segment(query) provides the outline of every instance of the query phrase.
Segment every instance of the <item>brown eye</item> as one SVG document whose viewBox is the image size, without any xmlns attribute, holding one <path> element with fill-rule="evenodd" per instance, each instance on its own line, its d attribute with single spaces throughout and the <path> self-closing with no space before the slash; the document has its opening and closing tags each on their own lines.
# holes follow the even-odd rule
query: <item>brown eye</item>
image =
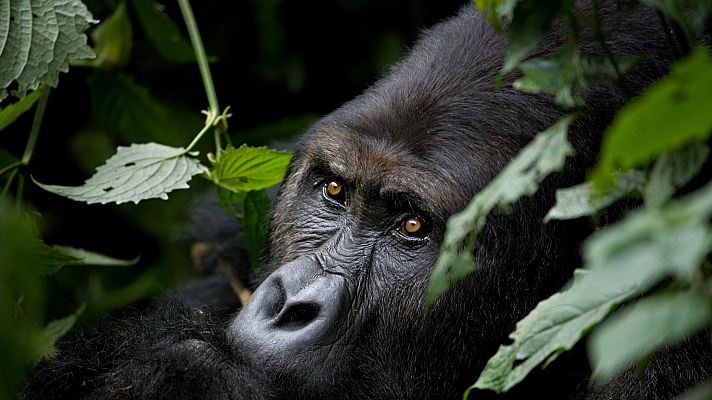
<svg viewBox="0 0 712 400">
<path fill-rule="evenodd" d="M 327 180 L 324 187 L 324 195 L 333 200 L 343 204 L 345 201 L 345 185 L 343 181 L 335 178 Z"/>
<path fill-rule="evenodd" d="M 412 215 L 408 217 L 401 223 L 400 230 L 402 234 L 408 237 L 417 238 L 424 238 L 428 233 L 425 227 L 424 221 L 420 217 Z"/>
</svg>

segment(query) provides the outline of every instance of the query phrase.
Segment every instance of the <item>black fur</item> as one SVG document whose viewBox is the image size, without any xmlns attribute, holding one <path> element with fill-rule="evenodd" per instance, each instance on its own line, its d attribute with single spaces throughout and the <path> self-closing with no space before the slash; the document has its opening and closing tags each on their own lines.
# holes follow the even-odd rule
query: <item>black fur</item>
<svg viewBox="0 0 712 400">
<path fill-rule="evenodd" d="M 565 113 L 546 95 L 525 94 L 510 88 L 515 75 L 506 75 L 499 89 L 494 85 L 507 45 L 470 5 L 453 18 L 427 31 L 409 54 L 372 87 L 316 124 L 302 140 L 273 209 L 266 265 L 270 273 L 240 317 L 228 324 L 229 304 L 205 294 L 200 302 L 191 301 L 201 292 L 210 292 L 214 281 L 202 281 L 181 292 L 189 307 L 169 303 L 150 314 L 108 324 L 104 329 L 87 332 L 61 346 L 59 356 L 38 368 L 28 381 L 25 399 L 133 398 L 300 399 L 458 399 L 518 321 L 541 300 L 559 290 L 579 264 L 579 244 L 592 230 L 585 220 L 542 224 L 542 218 L 552 204 L 554 188 L 580 183 L 596 157 L 600 136 L 624 98 L 610 85 L 597 85 L 586 97 L 585 115 L 571 128 L 570 139 L 577 151 L 561 173 L 549 177 L 535 196 L 521 200 L 510 213 L 490 216 L 474 253 L 480 269 L 440 299 L 430 314 L 423 315 L 424 294 L 448 217 L 464 207 L 536 133 L 547 128 Z M 507 394 L 507 398 L 670 398 L 710 374 L 709 346 L 701 346 L 696 358 L 688 357 L 699 345 L 698 341 L 687 347 L 655 355 L 643 375 L 624 373 L 607 386 L 587 392 L 589 370 L 581 349 L 575 349 Z M 603 17 L 614 54 L 650 54 L 649 58 L 626 78 L 626 85 L 634 96 L 666 72 L 672 58 L 654 12 L 646 8 L 629 15 L 617 13 L 608 5 Z M 403 241 L 392 225 L 404 211 L 426 216 L 432 231 L 424 242 Z M 320 194 L 323 181 L 337 175 L 350 185 L 347 206 L 335 205 Z M 246 314 L 289 314 L 290 331 L 280 328 L 284 318 L 261 325 Z M 560 45 L 560 33 L 553 32 L 534 53 L 547 55 Z M 316 306 L 313 317 L 288 310 L 294 304 Z M 299 333 L 324 321 L 331 321 L 317 334 Z M 410 186 L 418 199 L 390 193 Z M 199 306 L 206 302 L 226 307 L 214 314 Z M 584 50 L 600 55 L 600 46 L 586 41 Z M 491 393 L 476 393 L 476 399 L 488 398 Z M 320 284 L 326 289 L 304 294 Z"/>
</svg>

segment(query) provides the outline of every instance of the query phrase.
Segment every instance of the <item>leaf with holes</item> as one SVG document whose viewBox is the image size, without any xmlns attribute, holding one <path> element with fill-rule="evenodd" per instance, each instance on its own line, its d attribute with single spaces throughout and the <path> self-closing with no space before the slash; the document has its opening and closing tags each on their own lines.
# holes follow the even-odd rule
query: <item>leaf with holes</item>
<svg viewBox="0 0 712 400">
<path fill-rule="evenodd" d="M 194 158 L 186 154 L 184 149 L 171 147 L 153 143 L 135 144 L 128 147 L 119 147 L 116 154 L 107 160 L 105 164 L 99 167 L 94 175 L 86 181 L 84 185 L 76 187 L 47 185 L 34 181 L 42 188 L 59 195 L 75 200 L 90 203 L 115 203 L 119 204 L 130 201 L 137 203 L 143 200 L 154 198 L 168 199 L 167 193 L 177 189 L 189 188 L 188 183 L 194 175 L 205 172 L 205 168 Z"/>
<path fill-rule="evenodd" d="M 78 0 L 2 0 L 0 4 L 0 101 L 8 95 L 7 89 L 13 82 L 17 81 L 17 90 L 12 93 L 18 97 L 24 97 L 27 90 L 35 90 L 42 82 L 53 87 L 57 86 L 59 72 L 66 72 L 71 61 L 94 58 L 94 53 L 88 45 L 84 32 L 94 20 L 84 4 Z"/>
</svg>

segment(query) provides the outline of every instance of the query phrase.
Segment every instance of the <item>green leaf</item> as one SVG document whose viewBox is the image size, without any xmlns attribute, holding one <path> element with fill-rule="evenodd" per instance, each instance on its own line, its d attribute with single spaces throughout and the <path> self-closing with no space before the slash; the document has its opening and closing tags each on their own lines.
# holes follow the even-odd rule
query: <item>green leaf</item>
<svg viewBox="0 0 712 400">
<path fill-rule="evenodd" d="M 513 70 L 521 60 L 525 58 L 528 54 L 539 42 L 551 28 L 555 19 L 559 15 L 563 0 L 519 0 L 516 5 L 513 11 L 510 25 L 507 34 L 509 41 L 507 52 L 502 70 L 503 74 Z M 507 9 L 511 6 L 510 2 L 500 4 Z"/>
<path fill-rule="evenodd" d="M 498 31 L 502 31 L 502 19 L 509 21 L 512 19 L 514 9 L 519 0 L 476 0 L 475 3 L 480 11 L 488 16 L 488 19 L 493 27 Z"/>
<path fill-rule="evenodd" d="M 230 146 L 224 151 L 220 155 L 214 166 L 213 170 L 210 174 L 210 178 L 218 185 L 232 191 L 247 191 L 263 189 L 275 185 L 283 179 L 292 156 L 289 152 L 278 151 L 263 147 L 251 147 L 244 145 L 238 148 Z"/>
<path fill-rule="evenodd" d="M 552 56 L 533 59 L 520 63 L 517 67 L 524 75 L 513 83 L 514 88 L 531 93 L 549 93 L 555 95 L 555 101 L 564 107 L 582 106 L 584 101 L 582 96 L 592 83 L 615 80 L 618 72 L 606 57 L 583 55 L 575 43 L 567 42 L 558 53 Z M 636 58 L 630 57 L 618 57 L 616 60 L 619 70 L 624 73 L 631 69 L 636 63 Z"/>
<path fill-rule="evenodd" d="M 597 193 L 590 182 L 586 182 L 572 187 L 556 190 L 556 204 L 549 211 L 544 220 L 564 220 L 577 218 L 594 214 L 612 204 L 621 198 L 634 191 L 642 191 L 645 184 L 645 175 L 642 171 L 636 170 L 632 170 L 627 173 L 620 176 L 616 181 L 615 188 L 605 194 Z"/>
<path fill-rule="evenodd" d="M 152 0 L 132 0 L 132 3 L 142 26 L 147 36 L 155 48 L 162 57 L 168 61 L 178 63 L 189 62 L 195 60 L 194 52 L 190 44 L 184 39 L 178 26 L 172 21 L 168 15 L 159 8 L 157 3 Z"/>
<path fill-rule="evenodd" d="M 622 370 L 660 347 L 677 344 L 708 325 L 712 316 L 712 308 L 706 296 L 697 291 L 678 293 L 662 293 L 638 301 L 603 324 L 594 332 L 589 342 L 589 353 L 594 369 L 595 380 L 601 383 L 606 382 Z"/>
<path fill-rule="evenodd" d="M 437 298 L 455 283 L 476 269 L 472 255 L 476 236 L 484 225 L 488 214 L 494 209 L 512 204 L 521 197 L 535 193 L 538 189 L 538 184 L 551 173 L 559 170 L 563 167 L 566 157 L 574 153 L 566 138 L 568 128 L 574 119 L 574 116 L 566 116 L 547 130 L 542 132 L 515 157 L 490 184 L 477 194 L 463 211 L 450 217 L 447 223 L 447 228 L 438 261 L 431 276 L 426 301 L 426 308 L 431 307 Z"/>
<path fill-rule="evenodd" d="M 188 183 L 194 175 L 205 172 L 205 168 L 194 158 L 186 155 L 184 149 L 171 147 L 153 143 L 133 144 L 128 147 L 118 147 L 117 153 L 107 160 L 105 164 L 97 168 L 96 173 L 81 186 L 75 187 L 51 185 L 47 185 L 34 181 L 37 185 L 46 190 L 71 199 L 90 203 L 115 203 L 119 204 L 131 201 L 135 203 L 144 200 L 154 198 L 168 199 L 167 193 L 177 189 L 189 188 Z"/>
<path fill-rule="evenodd" d="M 573 283 L 569 288 L 539 303 L 533 311 L 518 323 L 516 329 L 510 336 L 515 341 L 510 345 L 501 347 L 488 363 L 473 388 L 490 389 L 500 392 L 508 390 L 522 380 L 534 368 L 545 360 L 552 361 L 562 352 L 570 349 L 617 305 L 647 291 L 665 277 L 674 276 L 687 282 L 699 280 L 699 267 L 712 247 L 712 232 L 707 222 L 712 214 L 712 183 L 663 209 L 646 208 L 635 213 L 619 223 L 610 226 L 589 238 L 584 244 L 583 256 L 586 269 L 577 273 Z M 507 359 L 510 364 L 502 365 Z"/>
<path fill-rule="evenodd" d="M 92 32 L 91 36 L 95 45 L 94 50 L 97 56 L 91 63 L 92 65 L 111 68 L 122 67 L 126 65 L 129 60 L 133 41 L 132 34 L 132 26 L 127 11 L 125 1 L 121 1 L 117 6 L 113 13 L 106 19 Z"/>
<path fill-rule="evenodd" d="M 4 129 L 17 119 L 21 115 L 30 109 L 39 98 L 42 88 L 40 87 L 18 101 L 12 104 L 10 104 L 0 110 L 0 131 Z"/>
<path fill-rule="evenodd" d="M 243 212 L 242 216 L 239 220 L 241 228 L 241 236 L 242 242 L 248 253 L 253 271 L 258 272 L 260 268 L 260 260 L 266 241 L 266 228 L 271 207 L 271 201 L 264 190 L 247 192 L 242 207 Z"/>
<path fill-rule="evenodd" d="M 88 84 L 91 96 L 92 111 L 102 129 L 113 136 L 119 134 L 129 142 L 155 141 L 165 143 L 175 142 L 175 135 L 170 128 L 171 124 L 166 110 L 150 96 L 148 89 L 140 85 L 124 74 L 101 70 L 96 70 L 88 79 Z"/>
<path fill-rule="evenodd" d="M 111 257 L 98 253 L 92 252 L 82 249 L 56 245 L 52 247 L 65 255 L 78 259 L 78 261 L 70 263 L 76 265 L 112 266 L 131 266 L 136 264 L 140 260 L 140 256 L 130 260 L 119 259 Z"/>
<path fill-rule="evenodd" d="M 674 65 L 670 75 L 650 87 L 642 96 L 623 107 L 606 133 L 603 141 L 600 161 L 590 177 L 598 190 L 607 190 L 613 183 L 613 174 L 620 168 L 624 170 L 645 165 L 661 154 L 678 149 L 692 142 L 706 140 L 712 132 L 712 91 L 712 61 L 705 47 L 700 47 L 692 54 Z"/>
<path fill-rule="evenodd" d="M 0 101 L 8 95 L 7 89 L 13 81 L 17 81 L 17 90 L 12 93 L 21 99 L 28 90 L 36 90 L 42 82 L 53 87 L 57 86 L 59 72 L 66 72 L 71 61 L 94 58 L 94 54 L 87 44 L 87 38 L 83 33 L 94 21 L 89 11 L 79 0 L 50 1 L 46 0 L 5 0 L 0 3 Z"/>
<path fill-rule="evenodd" d="M 645 205 L 653 207 L 660 207 L 669 201 L 672 197 L 676 189 L 685 185 L 700 171 L 708 157 L 709 149 L 706 145 L 698 143 L 693 144 L 679 151 L 665 154 L 656 161 L 651 171 L 644 193 Z"/>
<path fill-rule="evenodd" d="M 234 192 L 218 186 L 218 193 L 219 203 L 226 213 L 236 218 L 240 225 L 240 236 L 243 245 L 248 254 L 253 271 L 259 272 L 260 268 L 260 260 L 266 241 L 266 231 L 271 205 L 271 200 L 264 190 Z M 239 205 L 240 213 L 235 210 L 234 204 Z"/>
<path fill-rule="evenodd" d="M 58 340 L 60 339 L 69 332 L 86 308 L 86 304 L 82 304 L 75 312 L 63 318 L 49 322 L 43 330 L 38 333 L 35 339 L 36 343 L 36 347 L 34 349 L 34 358 L 36 362 L 46 358 L 51 358 L 56 354 L 56 350 L 55 346 Z"/>
</svg>

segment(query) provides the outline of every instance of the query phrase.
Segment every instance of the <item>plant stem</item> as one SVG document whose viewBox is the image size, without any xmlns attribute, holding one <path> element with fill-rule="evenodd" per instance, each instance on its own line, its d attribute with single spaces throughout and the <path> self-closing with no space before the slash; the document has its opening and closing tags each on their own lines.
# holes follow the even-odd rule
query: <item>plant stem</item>
<svg viewBox="0 0 712 400">
<path fill-rule="evenodd" d="M 0 170 L 0 177 L 5 174 L 25 164 L 21 161 L 18 161 L 8 165 Z"/>
<path fill-rule="evenodd" d="M 8 178 L 6 183 L 1 194 L 0 195 L 0 199 L 4 199 L 5 198 L 18 171 L 17 169 L 13 169 L 9 177 Z"/>
<path fill-rule="evenodd" d="M 220 112 L 219 106 L 209 66 L 203 44 L 200 35 L 190 4 L 188 0 L 178 0 L 179 5 L 185 22 L 198 64 L 208 100 L 210 117 L 206 124 L 206 128 L 209 121 L 211 128 L 213 122 Z M 222 150 L 220 137 L 218 131 L 214 129 L 214 136 L 216 148 L 216 153 L 219 154 Z M 204 134 L 205 128 L 196 137 L 197 140 Z M 195 138 L 192 144 L 188 146 L 189 150 L 196 143 Z"/>
<path fill-rule="evenodd" d="M 44 87 L 41 93 L 37 109 L 35 112 L 30 134 L 21 162 L 24 165 L 28 165 L 31 159 L 37 139 L 42 123 L 50 91 L 50 87 Z"/>
<path fill-rule="evenodd" d="M 184 152 L 183 154 L 188 153 L 199 141 L 210 128 L 212 128 L 214 123 L 217 118 L 217 115 L 214 115 L 206 120 L 206 124 L 187 147 Z"/>
</svg>

